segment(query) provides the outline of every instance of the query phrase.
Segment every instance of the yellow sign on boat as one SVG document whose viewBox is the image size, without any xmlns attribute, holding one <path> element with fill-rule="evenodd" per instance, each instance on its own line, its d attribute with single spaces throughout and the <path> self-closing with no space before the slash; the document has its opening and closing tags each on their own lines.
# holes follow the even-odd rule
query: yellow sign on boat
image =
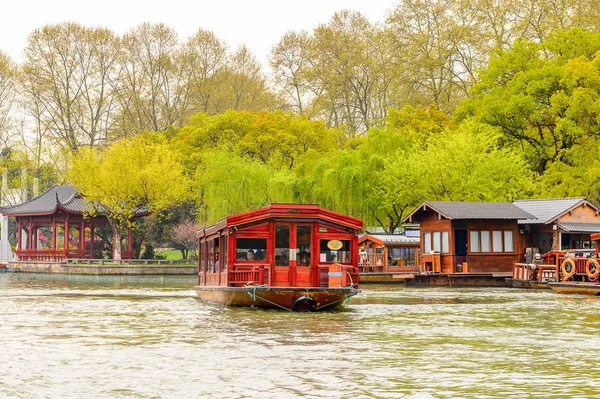
<svg viewBox="0 0 600 399">
<path fill-rule="evenodd" d="M 332 250 L 339 250 L 343 247 L 343 243 L 339 240 L 331 240 L 327 243 L 327 247 Z"/>
</svg>

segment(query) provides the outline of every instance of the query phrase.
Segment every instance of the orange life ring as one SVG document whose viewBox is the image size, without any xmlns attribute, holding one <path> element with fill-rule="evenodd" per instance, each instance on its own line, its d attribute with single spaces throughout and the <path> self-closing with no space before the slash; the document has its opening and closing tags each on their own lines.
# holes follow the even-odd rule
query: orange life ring
<svg viewBox="0 0 600 399">
<path fill-rule="evenodd" d="M 560 267 L 561 271 L 565 280 L 571 277 L 575 274 L 576 268 L 575 261 L 571 258 L 566 258 L 562 263 Z"/>
<path fill-rule="evenodd" d="M 600 266 L 599 262 L 595 259 L 591 258 L 586 262 L 585 269 L 586 273 L 589 278 L 593 280 L 597 278 L 600 273 Z M 593 266 L 594 271 L 592 273 L 592 264 Z"/>
</svg>

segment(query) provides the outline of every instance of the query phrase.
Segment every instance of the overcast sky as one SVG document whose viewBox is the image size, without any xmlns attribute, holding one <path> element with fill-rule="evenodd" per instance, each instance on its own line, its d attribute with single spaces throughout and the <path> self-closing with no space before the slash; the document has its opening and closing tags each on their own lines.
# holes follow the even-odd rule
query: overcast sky
<svg viewBox="0 0 600 399">
<path fill-rule="evenodd" d="M 10 55 L 12 59 L 18 62 L 22 61 L 22 52 L 31 31 L 44 25 L 72 21 L 88 26 L 104 26 L 120 35 L 142 22 L 163 22 L 177 31 L 181 42 L 191 35 L 200 27 L 211 30 L 232 48 L 245 43 L 264 65 L 271 47 L 289 30 L 311 30 L 321 23 L 327 22 L 336 10 L 347 9 L 359 11 L 373 22 L 383 21 L 387 12 L 396 4 L 398 0 L 307 0 L 301 1 L 271 0 L 222 1 L 143 0 L 8 0 L 2 2 L 0 30 L 0 49 Z"/>
</svg>

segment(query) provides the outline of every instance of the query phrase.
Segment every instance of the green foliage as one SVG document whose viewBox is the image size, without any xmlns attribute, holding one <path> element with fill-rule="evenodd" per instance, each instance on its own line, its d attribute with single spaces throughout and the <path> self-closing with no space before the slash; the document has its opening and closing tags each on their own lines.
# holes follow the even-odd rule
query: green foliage
<svg viewBox="0 0 600 399">
<path fill-rule="evenodd" d="M 94 149 L 82 149 L 73 157 L 68 178 L 94 209 L 92 213 L 102 211 L 102 206 L 107 207 L 107 216 L 113 228 L 113 234 L 120 235 L 123 226 L 131 223 L 137 209 L 141 208 L 151 212 L 157 212 L 186 199 L 189 194 L 189 180 L 185 178 L 181 164 L 161 134 L 139 134 L 131 139 L 125 139 L 115 143 L 103 152 Z M 120 239 L 113 241 L 118 245 Z"/>
<path fill-rule="evenodd" d="M 489 67 L 482 73 L 480 81 L 473 89 L 474 98 L 463 102 L 455 114 L 455 121 L 459 122 L 472 115 L 482 122 L 499 127 L 502 133 L 501 140 L 504 145 L 525 153 L 532 169 L 542 175 L 548 164 L 558 161 L 569 163 L 569 149 L 587 140 L 600 137 L 600 52 L 600 34 L 574 29 L 568 32 L 557 31 L 545 42 L 540 44 L 519 40 L 512 51 L 502 53 L 491 61 Z"/>
</svg>

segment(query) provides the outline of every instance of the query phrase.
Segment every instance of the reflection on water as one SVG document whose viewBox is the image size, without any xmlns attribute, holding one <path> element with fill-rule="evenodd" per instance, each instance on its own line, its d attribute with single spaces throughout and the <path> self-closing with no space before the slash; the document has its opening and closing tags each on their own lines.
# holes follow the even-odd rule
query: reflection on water
<svg viewBox="0 0 600 399">
<path fill-rule="evenodd" d="M 401 286 L 365 286 L 362 293 L 339 311 L 313 314 L 219 307 L 198 301 L 193 291 L 194 278 L 139 278 L 0 275 L 0 333 L 2 337 L 0 391 L 3 397 L 138 397 L 286 398 L 290 397 L 329 398 L 431 397 L 446 398 L 599 397 L 600 297 L 560 296 L 550 292 L 489 288 L 405 288 Z"/>
</svg>

